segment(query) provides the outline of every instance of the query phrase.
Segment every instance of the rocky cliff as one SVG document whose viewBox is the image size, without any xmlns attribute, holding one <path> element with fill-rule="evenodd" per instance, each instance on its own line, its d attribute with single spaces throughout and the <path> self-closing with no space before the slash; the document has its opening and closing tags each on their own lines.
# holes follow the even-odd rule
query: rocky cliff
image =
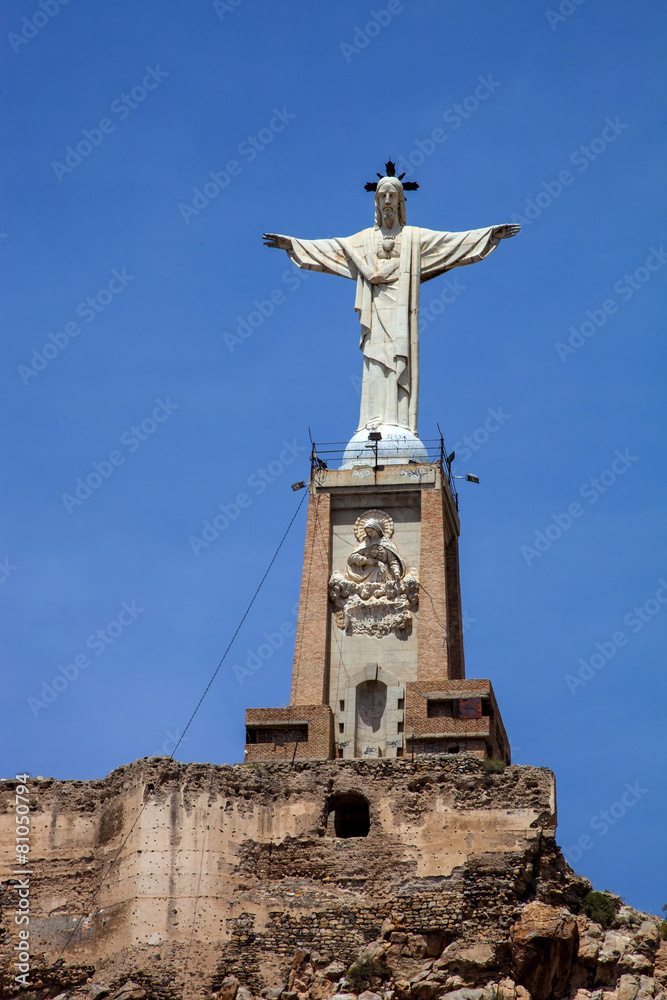
<svg viewBox="0 0 667 1000">
<path fill-rule="evenodd" d="M 556 820 L 553 774 L 545 769 L 512 766 L 493 774 L 474 756 L 440 756 L 414 760 L 279 764 L 243 766 L 182 765 L 161 757 L 138 761 L 97 782 L 38 781 L 30 784 L 31 955 L 28 990 L 16 983 L 14 964 L 18 947 L 11 848 L 15 781 L 0 785 L 0 818 L 4 912 L 2 930 L 2 997 L 85 998 L 197 1000 L 216 996 L 228 1000 L 588 1000 L 667 1000 L 667 950 L 657 918 L 633 910 L 609 894 L 591 894 L 591 884 L 568 868 L 554 840 Z"/>
</svg>

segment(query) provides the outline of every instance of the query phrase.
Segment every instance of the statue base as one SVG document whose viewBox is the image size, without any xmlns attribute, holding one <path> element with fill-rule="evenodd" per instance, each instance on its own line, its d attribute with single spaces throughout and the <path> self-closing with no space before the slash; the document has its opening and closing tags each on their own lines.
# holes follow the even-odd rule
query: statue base
<svg viewBox="0 0 667 1000">
<path fill-rule="evenodd" d="M 357 431 L 345 449 L 341 470 L 347 470 L 359 465 L 372 466 L 376 464 L 375 444 L 377 443 L 377 465 L 397 465 L 411 462 L 420 463 L 429 461 L 427 450 L 417 435 L 406 428 L 392 424 L 382 424 L 375 429 L 382 437 L 377 442 L 369 440 L 370 431 L 367 427 Z"/>
<path fill-rule="evenodd" d="M 361 760 L 367 757 L 418 759 L 430 754 L 472 754 L 510 763 L 510 747 L 489 678 L 465 678 L 462 607 L 460 598 L 458 542 L 460 524 L 454 496 L 448 484 L 447 471 L 438 461 L 381 465 L 377 470 L 367 465 L 345 470 L 315 467 L 311 480 L 290 706 L 247 709 L 245 763 L 268 761 Z"/>
</svg>

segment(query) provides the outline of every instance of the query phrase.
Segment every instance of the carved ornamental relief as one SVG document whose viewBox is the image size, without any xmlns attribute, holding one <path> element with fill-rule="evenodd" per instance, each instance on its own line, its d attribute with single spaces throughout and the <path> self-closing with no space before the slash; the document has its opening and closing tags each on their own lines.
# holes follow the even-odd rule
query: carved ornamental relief
<svg viewBox="0 0 667 1000">
<path fill-rule="evenodd" d="M 350 554 L 344 572 L 334 571 L 329 582 L 329 596 L 335 608 L 334 616 L 337 626 L 349 634 L 365 634 L 380 638 L 393 632 L 405 638 L 411 629 L 412 611 L 417 610 L 419 584 L 414 567 L 408 570 L 404 560 L 392 539 L 394 528 L 393 519 L 383 510 L 370 509 L 358 517 L 354 529 L 358 544 Z"/>
</svg>

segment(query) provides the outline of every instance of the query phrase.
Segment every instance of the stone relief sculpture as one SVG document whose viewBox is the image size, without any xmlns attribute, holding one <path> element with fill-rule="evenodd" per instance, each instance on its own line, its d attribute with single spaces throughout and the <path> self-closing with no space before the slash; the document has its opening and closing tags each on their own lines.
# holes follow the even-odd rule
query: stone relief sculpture
<svg viewBox="0 0 667 1000">
<path fill-rule="evenodd" d="M 329 584 L 329 596 L 336 609 L 334 616 L 337 625 L 349 634 L 365 634 L 381 637 L 394 632 L 406 637 L 411 627 L 412 613 L 418 606 L 418 580 L 414 568 L 408 571 L 405 562 L 392 538 L 394 527 L 392 518 L 384 511 L 372 509 L 359 516 L 355 523 L 355 533 L 358 543 L 348 557 L 344 572 L 333 572 Z"/>
<path fill-rule="evenodd" d="M 356 583 L 382 583 L 391 580 L 399 582 L 405 574 L 405 566 L 396 546 L 390 539 L 393 532 L 393 523 L 389 516 L 380 511 L 368 511 L 355 522 L 355 534 L 360 542 L 347 559 L 347 576 Z"/>
</svg>

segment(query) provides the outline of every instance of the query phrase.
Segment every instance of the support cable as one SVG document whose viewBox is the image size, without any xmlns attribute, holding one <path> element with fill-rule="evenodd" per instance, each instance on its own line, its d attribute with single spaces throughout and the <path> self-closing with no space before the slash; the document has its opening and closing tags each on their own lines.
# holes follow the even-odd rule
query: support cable
<svg viewBox="0 0 667 1000">
<path fill-rule="evenodd" d="M 292 518 L 276 549 L 266 570 L 251 599 L 216 668 L 194 710 L 170 757 L 173 761 L 177 748 L 183 740 L 192 722 L 214 681 L 257 597 L 273 565 L 308 493 L 306 491 L 302 497 Z"/>
<path fill-rule="evenodd" d="M 147 804 L 147 800 L 145 799 L 139 812 L 132 825 L 113 858 L 107 871 L 93 895 L 88 912 L 89 917 L 94 911 L 94 905 L 105 883 L 118 860 L 123 849 L 139 820 Z M 85 917 L 82 913 L 75 926 L 58 956 L 54 964 L 59 962 L 83 923 Z"/>
<path fill-rule="evenodd" d="M 279 543 L 267 568 L 249 603 L 208 684 L 194 710 L 184 730 L 169 759 L 174 760 L 174 754 L 184 737 L 221 667 L 232 645 L 252 607 L 279 553 L 296 518 L 307 494 L 304 493 L 290 522 Z M 127 834 L 118 849 L 93 896 L 88 910 L 89 914 L 94 912 L 94 905 L 111 872 L 117 863 L 122 851 L 140 819 L 147 804 L 148 799 L 145 799 L 140 810 Z M 83 914 L 78 920 L 58 956 L 56 962 L 60 960 L 76 935 L 85 919 Z M 203 854 L 202 850 L 195 908 L 198 902 L 202 875 Z M 188 949 L 188 958 L 192 944 L 195 930 L 196 918 L 195 913 Z"/>
</svg>

